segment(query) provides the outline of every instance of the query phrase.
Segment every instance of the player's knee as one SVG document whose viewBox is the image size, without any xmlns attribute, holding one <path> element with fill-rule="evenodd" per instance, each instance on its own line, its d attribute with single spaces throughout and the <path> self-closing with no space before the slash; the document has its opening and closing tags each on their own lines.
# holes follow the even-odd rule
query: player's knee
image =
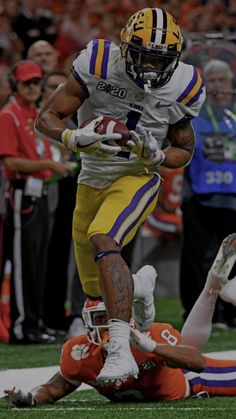
<svg viewBox="0 0 236 419">
<path fill-rule="evenodd" d="M 104 234 L 96 234 L 91 237 L 91 243 L 93 251 L 95 255 L 99 252 L 108 250 L 113 249 L 117 249 L 118 247 L 114 239 Z"/>
</svg>

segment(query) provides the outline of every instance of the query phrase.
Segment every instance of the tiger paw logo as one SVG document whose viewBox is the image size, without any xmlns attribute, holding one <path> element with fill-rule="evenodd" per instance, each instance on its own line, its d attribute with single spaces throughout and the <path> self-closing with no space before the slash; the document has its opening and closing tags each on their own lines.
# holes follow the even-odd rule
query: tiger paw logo
<svg viewBox="0 0 236 419">
<path fill-rule="evenodd" d="M 87 345 L 81 344 L 77 344 L 72 347 L 71 356 L 74 360 L 78 361 L 82 359 L 86 359 L 89 355 L 89 347 Z"/>
</svg>

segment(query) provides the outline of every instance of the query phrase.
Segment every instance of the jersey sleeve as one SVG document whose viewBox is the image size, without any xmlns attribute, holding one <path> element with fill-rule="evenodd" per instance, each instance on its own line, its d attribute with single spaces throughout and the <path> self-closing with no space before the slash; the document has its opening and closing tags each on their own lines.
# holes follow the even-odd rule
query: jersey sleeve
<svg viewBox="0 0 236 419">
<path fill-rule="evenodd" d="M 193 118 L 198 115 L 206 97 L 205 83 L 201 75 L 199 70 L 192 66 L 183 64 L 182 71 L 181 79 L 177 79 L 176 81 L 178 84 L 177 95 L 176 99 L 175 104 L 172 108 L 171 112 L 170 123 L 172 125 L 183 122 L 185 120 Z"/>
<path fill-rule="evenodd" d="M 83 365 L 83 361 L 89 354 L 89 347 L 83 339 L 83 335 L 78 337 L 74 337 L 68 340 L 63 346 L 60 359 L 60 368 L 62 376 L 68 381 L 75 385 L 80 385 L 81 383 L 80 378 L 79 380 L 80 375 L 80 371 Z"/>
<path fill-rule="evenodd" d="M 72 64 L 72 73 L 77 81 L 80 83 L 87 97 L 88 97 L 91 92 L 93 85 L 94 78 L 97 79 L 97 78 L 106 79 L 108 71 L 108 64 L 110 55 L 111 45 L 111 41 L 104 39 L 94 39 L 88 43 L 85 49 L 77 56 Z"/>
<path fill-rule="evenodd" d="M 151 335 L 152 339 L 156 341 L 158 343 L 164 344 L 168 344 L 172 346 L 176 346 L 176 345 L 181 343 L 181 336 L 179 331 L 174 328 L 171 324 L 165 323 L 154 323 L 151 329 Z"/>
</svg>

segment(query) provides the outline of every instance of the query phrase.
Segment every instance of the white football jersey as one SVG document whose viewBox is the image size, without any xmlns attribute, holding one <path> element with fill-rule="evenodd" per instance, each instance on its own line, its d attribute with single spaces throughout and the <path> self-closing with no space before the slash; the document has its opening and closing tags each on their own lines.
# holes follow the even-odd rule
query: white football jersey
<svg viewBox="0 0 236 419">
<path fill-rule="evenodd" d="M 197 116 L 205 99 L 205 90 L 204 83 L 198 71 L 193 66 L 180 62 L 169 82 L 158 89 L 152 89 L 148 93 L 138 86 L 126 73 L 124 60 L 121 56 L 120 48 L 109 40 L 99 39 L 93 39 L 87 46 L 75 59 L 72 66 L 72 73 L 82 86 L 87 97 L 83 104 L 78 110 L 78 126 L 83 122 L 88 119 L 102 115 L 110 115 L 126 124 L 128 128 L 134 130 L 137 124 L 141 124 L 146 130 L 151 130 L 153 135 L 156 139 L 160 149 L 171 125 L 178 123 L 187 115 L 193 117 Z M 145 173 L 147 170 L 133 153 L 121 152 L 116 157 L 102 158 L 90 154 L 82 153 L 82 168 L 78 181 L 98 188 L 102 188 L 107 186 L 118 177 L 131 174 Z M 157 172 L 155 166 L 148 171 Z"/>
</svg>

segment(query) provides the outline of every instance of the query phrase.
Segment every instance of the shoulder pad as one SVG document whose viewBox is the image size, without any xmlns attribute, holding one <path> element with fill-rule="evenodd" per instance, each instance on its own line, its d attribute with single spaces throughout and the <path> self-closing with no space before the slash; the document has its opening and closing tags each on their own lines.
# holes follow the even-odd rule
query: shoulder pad
<svg viewBox="0 0 236 419">
<path fill-rule="evenodd" d="M 102 39 L 94 39 L 91 43 L 91 52 L 89 68 L 89 73 L 98 77 L 105 79 L 107 78 L 108 63 L 109 59 L 111 42 L 110 40 Z"/>
<path fill-rule="evenodd" d="M 185 86 L 185 87 L 181 93 L 177 98 L 176 101 L 181 104 L 186 106 L 190 106 L 196 102 L 203 91 L 205 84 L 201 76 L 200 72 L 196 68 L 192 67 L 192 73 L 189 80 Z"/>
</svg>

